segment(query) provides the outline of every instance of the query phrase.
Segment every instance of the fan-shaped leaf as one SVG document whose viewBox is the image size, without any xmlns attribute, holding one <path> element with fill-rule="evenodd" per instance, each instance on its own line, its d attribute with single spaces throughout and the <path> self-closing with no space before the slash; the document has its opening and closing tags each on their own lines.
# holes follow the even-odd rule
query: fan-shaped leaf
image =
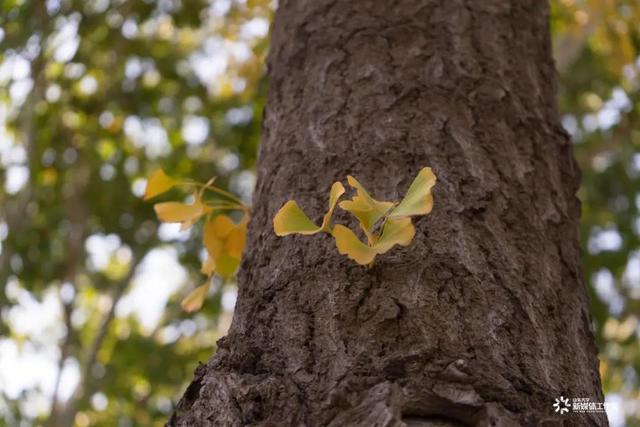
<svg viewBox="0 0 640 427">
<path fill-rule="evenodd" d="M 431 191 L 436 182 L 436 177 L 430 167 L 424 167 L 418 174 L 410 186 L 404 198 L 390 213 L 389 217 L 394 218 L 421 215 L 425 215 L 431 212 L 433 205 L 433 199 Z"/>
<path fill-rule="evenodd" d="M 230 255 L 228 252 L 224 252 L 215 258 L 216 268 L 216 273 L 223 277 L 224 279 L 228 279 L 232 277 L 236 272 L 238 268 L 240 263 L 240 259 Z"/>
<path fill-rule="evenodd" d="M 367 237 L 370 244 L 374 242 L 374 237 L 372 233 L 374 227 L 377 221 L 380 220 L 394 204 L 391 202 L 378 201 L 372 198 L 363 186 L 352 176 L 347 177 L 350 186 L 356 189 L 356 195 L 350 200 L 341 202 L 339 206 L 343 209 L 353 214 L 358 220 Z"/>
<path fill-rule="evenodd" d="M 364 265 L 371 263 L 376 255 L 376 251 L 371 247 L 362 242 L 349 228 L 339 224 L 334 226 L 332 233 L 336 241 L 336 245 L 339 252 L 340 253 L 347 256 L 359 264 Z"/>
<path fill-rule="evenodd" d="M 330 232 L 330 221 L 336 205 L 341 196 L 345 193 L 345 189 L 343 185 L 339 182 L 335 182 L 332 186 L 330 191 L 329 206 L 329 210 L 324 216 L 321 228 L 322 231 Z"/>
<path fill-rule="evenodd" d="M 224 215 L 219 215 L 205 223 L 203 231 L 203 243 L 207 250 L 212 263 L 215 267 L 215 272 L 227 280 L 234 275 L 239 265 L 246 242 L 246 229 L 247 223 L 244 219 L 240 224 L 235 224 L 230 218 Z"/>
<path fill-rule="evenodd" d="M 275 216 L 273 222 L 275 234 L 281 236 L 297 233 L 297 234 L 310 235 L 315 234 L 321 231 L 330 231 L 330 220 L 336 205 L 339 199 L 345 191 L 344 186 L 339 182 L 335 182 L 332 186 L 330 192 L 328 212 L 324 215 L 322 225 L 319 227 L 306 215 L 295 201 L 289 201 L 285 203 Z"/>
<path fill-rule="evenodd" d="M 385 253 L 397 244 L 402 246 L 406 246 L 410 244 L 415 234 L 415 229 L 410 218 L 400 218 L 398 219 L 388 219 L 385 223 L 380 237 L 375 244 L 374 248 L 377 254 Z"/>
<path fill-rule="evenodd" d="M 226 251 L 229 255 L 238 259 L 241 259 L 246 243 L 246 225 L 236 227 L 230 232 L 226 239 L 225 246 Z"/>
<path fill-rule="evenodd" d="M 220 239 L 224 239 L 236 228 L 236 224 L 231 220 L 231 218 L 225 215 L 217 215 L 212 221 L 212 230 L 216 237 Z"/>
<path fill-rule="evenodd" d="M 144 197 L 144 201 L 164 193 L 174 187 L 174 186 L 179 182 L 169 177 L 162 169 L 157 169 L 149 176 L 146 187 Z"/>
<path fill-rule="evenodd" d="M 301 209 L 296 202 L 291 200 L 285 203 L 281 209 L 277 213 L 273 220 L 274 230 L 277 236 L 284 236 L 296 233 L 298 234 L 309 235 L 317 233 L 320 229 Z"/>
</svg>

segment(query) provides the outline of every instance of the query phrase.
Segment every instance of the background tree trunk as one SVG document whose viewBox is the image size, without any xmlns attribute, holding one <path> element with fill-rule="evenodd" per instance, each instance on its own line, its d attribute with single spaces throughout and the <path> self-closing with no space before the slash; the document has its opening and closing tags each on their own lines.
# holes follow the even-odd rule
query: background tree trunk
<svg viewBox="0 0 640 427">
<path fill-rule="evenodd" d="M 559 124 L 555 96 L 556 80 L 549 39 L 548 6 L 539 0 L 398 0 L 393 2 L 340 0 L 281 0 L 274 25 L 270 66 L 271 86 L 265 116 L 248 250 L 239 276 L 239 297 L 231 329 L 208 364 L 200 366 L 169 424 L 177 426 L 211 425 L 312 426 L 607 425 L 603 414 L 555 416 L 551 403 L 561 395 L 602 400 L 596 352 L 581 269 L 577 228 L 581 208 L 575 194 L 580 179 L 568 137 Z M 431 166 L 438 177 L 433 214 L 418 220 L 415 242 L 377 258 L 373 269 L 362 268 L 339 254 L 327 235 L 277 238 L 272 230 L 272 217 L 286 200 L 295 199 L 317 219 L 325 212 L 331 182 L 354 174 L 379 200 L 399 199 L 421 166 Z M 346 223 L 348 216 L 338 215 L 337 222 Z"/>
</svg>

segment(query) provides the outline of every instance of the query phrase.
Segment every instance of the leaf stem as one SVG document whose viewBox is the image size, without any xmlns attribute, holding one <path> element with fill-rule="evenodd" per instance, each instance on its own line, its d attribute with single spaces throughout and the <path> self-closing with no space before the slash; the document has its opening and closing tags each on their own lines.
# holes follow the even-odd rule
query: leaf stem
<svg viewBox="0 0 640 427">
<path fill-rule="evenodd" d="M 247 207 L 243 205 L 231 204 L 206 204 L 207 207 L 212 209 L 213 210 L 236 210 L 247 211 Z"/>
<path fill-rule="evenodd" d="M 210 183 L 204 184 L 198 182 L 190 180 L 183 180 L 180 184 L 187 186 L 193 186 L 197 188 L 201 188 L 204 190 L 209 190 L 219 194 L 243 206 L 246 206 L 240 199 L 231 193 L 224 190 L 218 187 L 208 184 Z"/>
<path fill-rule="evenodd" d="M 211 191 L 215 192 L 232 200 L 243 206 L 245 206 L 245 205 L 239 198 L 228 192 L 217 187 L 213 186 L 206 188 Z"/>
</svg>

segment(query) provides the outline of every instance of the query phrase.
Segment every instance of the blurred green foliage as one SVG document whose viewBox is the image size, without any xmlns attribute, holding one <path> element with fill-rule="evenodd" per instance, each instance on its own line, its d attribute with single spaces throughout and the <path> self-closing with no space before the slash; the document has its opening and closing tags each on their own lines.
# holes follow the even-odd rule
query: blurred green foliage
<svg viewBox="0 0 640 427">
<path fill-rule="evenodd" d="M 583 173 L 582 186 L 578 194 L 583 202 L 581 231 L 585 274 L 588 284 L 600 355 L 604 391 L 619 415 L 610 421 L 617 426 L 626 418 L 627 426 L 640 426 L 640 132 L 640 2 L 633 0 L 562 0 L 554 2 L 552 25 L 556 60 L 560 73 L 560 108 L 565 128 L 571 133 L 575 146 L 575 153 Z"/>
<path fill-rule="evenodd" d="M 265 90 L 264 60 L 268 43 L 267 30 L 274 6 L 269 0 L 4 0 L 0 10 L 0 287 L 0 425 L 162 426 L 200 361 L 206 361 L 229 322 L 234 290 L 218 283 L 201 311 L 192 316 L 180 311 L 179 302 L 201 280 L 199 239 L 157 224 L 151 205 L 141 200 L 146 175 L 159 166 L 172 176 L 207 181 L 212 174 L 220 177 L 217 183 L 250 199 Z M 639 328 L 640 298 L 640 90 L 640 4 L 635 0 L 553 0 L 554 49 L 561 75 L 560 102 L 564 125 L 572 135 L 584 176 L 580 196 L 584 202 L 582 230 L 585 266 L 601 354 L 605 391 L 629 426 L 640 426 L 639 386 L 640 364 Z M 152 274 L 159 266 L 179 273 Z"/>
<path fill-rule="evenodd" d="M 160 1 L 80 0 L 6 1 L 0 5 L 0 143 L 2 187 L 0 191 L 0 272 L 2 317 L 0 323 L 0 364 L 9 369 L 34 353 L 50 361 L 43 369 L 45 380 L 28 382 L 23 390 L 0 375 L 0 418 L 9 426 L 46 420 L 52 407 L 48 401 L 54 393 L 59 401 L 49 425 L 163 425 L 198 361 L 206 361 L 230 317 L 222 308 L 223 295 L 234 292 L 217 284 L 203 309 L 195 317 L 182 312 L 178 302 L 200 281 L 200 243 L 171 227 L 159 228 L 151 204 L 141 201 L 146 175 L 159 166 L 173 176 L 205 181 L 217 174 L 219 184 L 249 198 L 265 89 L 263 71 L 272 6 L 269 1 L 164 0 Z M 147 294 L 166 288 L 162 275 L 149 274 L 147 265 L 155 256 L 159 261 L 186 268 L 185 274 L 177 276 L 168 301 Z M 142 299 L 162 310 L 160 320 L 148 319 Z M 67 372 L 58 379 L 56 372 L 63 364 Z M 37 316 L 50 310 L 52 319 Z"/>
</svg>

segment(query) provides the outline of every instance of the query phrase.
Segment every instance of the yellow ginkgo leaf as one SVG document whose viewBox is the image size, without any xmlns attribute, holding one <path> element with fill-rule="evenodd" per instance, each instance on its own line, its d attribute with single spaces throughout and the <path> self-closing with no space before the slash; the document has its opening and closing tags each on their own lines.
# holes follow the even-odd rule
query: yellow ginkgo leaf
<svg viewBox="0 0 640 427">
<path fill-rule="evenodd" d="M 241 227 L 235 227 L 228 235 L 225 243 L 225 247 L 226 251 L 229 255 L 238 259 L 241 259 L 246 243 L 246 226 Z"/>
<path fill-rule="evenodd" d="M 144 195 L 144 201 L 154 197 L 166 192 L 175 186 L 179 182 L 169 177 L 162 169 L 157 169 L 150 175 L 148 179 L 147 184 Z"/>
<path fill-rule="evenodd" d="M 379 201 L 374 199 L 359 182 L 353 176 L 348 176 L 347 178 L 350 185 L 357 190 L 357 192 L 366 202 L 373 210 L 383 215 L 393 206 L 392 202 Z"/>
<path fill-rule="evenodd" d="M 184 298 L 181 303 L 182 308 L 187 312 L 191 312 L 197 310 L 201 308 L 206 297 L 210 286 L 209 282 L 200 286 L 195 289 Z"/>
<path fill-rule="evenodd" d="M 371 247 L 362 242 L 349 228 L 339 224 L 334 226 L 332 233 L 336 241 L 336 245 L 339 252 L 340 253 L 347 256 L 351 259 L 362 265 L 370 264 L 376 256 L 376 251 Z"/>
<path fill-rule="evenodd" d="M 315 234 L 321 231 L 330 231 L 330 220 L 336 205 L 339 199 L 345 191 L 344 187 L 340 182 L 336 182 L 331 186 L 329 201 L 329 210 L 324 216 L 323 221 L 321 226 L 317 226 L 302 210 L 295 201 L 287 201 L 275 215 L 273 222 L 275 234 L 279 236 L 284 236 L 297 233 L 297 234 L 310 235 Z"/>
<path fill-rule="evenodd" d="M 330 222 L 331 218 L 339 199 L 345 193 L 345 189 L 343 185 L 339 182 L 335 182 L 332 186 L 330 192 L 329 204 L 329 208 L 328 212 L 324 216 L 323 221 L 320 230 L 330 232 Z"/>
<path fill-rule="evenodd" d="M 404 198 L 390 213 L 389 218 L 395 218 L 419 215 L 425 215 L 431 212 L 433 205 L 433 199 L 431 191 L 436 182 L 436 177 L 431 168 L 425 166 L 418 174 L 410 186 Z"/>
<path fill-rule="evenodd" d="M 200 198 L 196 196 L 195 201 L 191 204 L 187 204 L 178 202 L 167 202 L 155 204 L 154 209 L 159 219 L 164 222 L 193 223 L 204 214 L 206 213 L 206 208 Z"/>
<path fill-rule="evenodd" d="M 203 243 L 209 254 L 213 258 L 224 250 L 224 243 L 222 239 L 218 236 L 216 232 L 215 219 L 210 219 L 204 224 L 203 231 Z M 217 218 L 221 216 L 215 217 Z"/>
<path fill-rule="evenodd" d="M 375 244 L 374 249 L 377 254 L 385 253 L 397 244 L 403 246 L 409 245 L 415 235 L 415 229 L 410 218 L 401 218 L 397 219 L 387 219 L 383 227 L 382 234 Z"/>
<path fill-rule="evenodd" d="M 291 200 L 286 202 L 276 214 L 273 221 L 274 230 L 276 235 L 283 236 L 296 233 L 306 235 L 316 234 L 320 229 L 301 209 L 295 201 Z"/>
<path fill-rule="evenodd" d="M 246 235 L 247 221 L 245 220 L 238 224 L 234 223 L 228 216 L 223 215 L 219 215 L 214 218 L 207 221 L 204 226 L 203 233 L 203 243 L 215 268 L 215 272 L 227 280 L 234 275 L 239 265 L 246 242 Z"/>
<path fill-rule="evenodd" d="M 347 177 L 350 186 L 356 189 L 356 195 L 350 200 L 341 202 L 338 206 L 354 215 L 358 220 L 370 243 L 373 243 L 374 239 L 372 232 L 376 222 L 382 218 L 393 206 L 393 202 L 378 201 L 372 198 L 363 186 L 352 176 Z"/>
<path fill-rule="evenodd" d="M 207 258 L 202 262 L 201 269 L 201 273 L 206 275 L 210 277 L 214 274 L 215 270 L 215 262 L 212 256 L 207 254 Z"/>
<path fill-rule="evenodd" d="M 214 259 L 221 255 L 225 251 L 226 241 L 232 233 L 238 227 L 227 215 L 219 215 L 205 222 L 203 230 L 203 244 Z"/>
<path fill-rule="evenodd" d="M 214 218 L 212 223 L 213 231 L 218 238 L 223 239 L 227 237 L 236 226 L 231 219 L 231 218 L 225 215 L 219 215 Z"/>
</svg>

